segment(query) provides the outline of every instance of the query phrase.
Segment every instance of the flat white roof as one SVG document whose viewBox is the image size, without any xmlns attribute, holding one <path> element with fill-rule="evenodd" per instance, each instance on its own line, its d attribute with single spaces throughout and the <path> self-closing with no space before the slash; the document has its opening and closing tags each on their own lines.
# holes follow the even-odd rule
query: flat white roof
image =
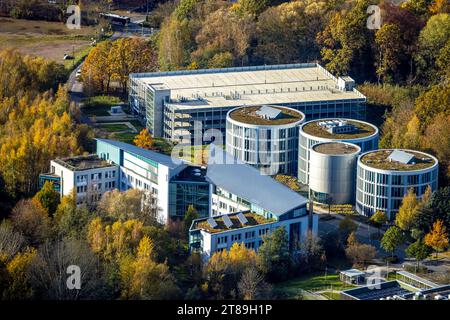
<svg viewBox="0 0 450 320">
<path fill-rule="evenodd" d="M 171 104 L 179 108 L 208 107 L 230 107 L 240 105 L 279 104 L 314 101 L 366 99 L 358 90 L 348 91 L 339 90 L 337 78 L 332 75 L 318 64 L 300 64 L 269 66 L 196 70 L 139 74 L 132 74 L 130 78 L 139 78 L 143 83 L 156 89 L 170 89 Z"/>
<path fill-rule="evenodd" d="M 362 271 L 358 269 L 348 269 L 350 270 L 341 271 L 340 273 L 345 275 L 349 277 L 351 277 L 365 275 L 365 272 Z"/>
<path fill-rule="evenodd" d="M 235 158 L 218 146 L 211 144 L 210 154 L 207 169 L 206 179 L 213 184 L 254 204 L 278 216 L 282 215 L 289 211 L 306 205 L 307 199 L 269 176 L 261 175 L 259 171 L 253 167 Z"/>
</svg>

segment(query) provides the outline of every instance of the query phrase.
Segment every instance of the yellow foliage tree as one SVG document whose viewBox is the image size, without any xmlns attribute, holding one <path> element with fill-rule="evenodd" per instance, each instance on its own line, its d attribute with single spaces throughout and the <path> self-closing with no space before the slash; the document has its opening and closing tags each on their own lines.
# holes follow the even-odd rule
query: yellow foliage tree
<svg viewBox="0 0 450 320">
<path fill-rule="evenodd" d="M 134 144 L 139 147 L 144 149 L 151 150 L 153 145 L 153 139 L 151 135 L 148 130 L 146 128 L 142 130 L 141 131 L 138 135 L 135 136 L 134 140 Z"/>
<path fill-rule="evenodd" d="M 132 253 L 144 235 L 143 230 L 143 223 L 137 220 L 117 221 L 111 224 L 103 224 L 101 218 L 95 218 L 90 223 L 88 227 L 88 232 L 87 239 L 93 251 L 103 255 L 105 259 L 112 260 L 119 260 Z"/>
<path fill-rule="evenodd" d="M 4 293 L 4 298 L 13 300 L 18 299 L 22 300 L 27 299 L 31 299 L 33 296 L 33 291 L 29 282 L 29 278 L 27 270 L 34 258 L 36 254 L 36 249 L 28 249 L 22 253 L 17 253 L 11 261 L 7 265 L 7 269 L 10 279 L 9 285 Z"/>
<path fill-rule="evenodd" d="M 418 204 L 417 198 L 413 190 L 412 187 L 404 197 L 402 201 L 402 205 L 400 206 L 398 214 L 396 216 L 395 222 L 398 227 L 405 231 L 409 231 L 413 224 L 415 218 L 417 214 Z"/>
<path fill-rule="evenodd" d="M 105 245 L 105 238 L 106 238 L 101 219 L 99 218 L 94 218 L 90 223 L 88 227 L 88 231 L 87 238 L 93 252 L 98 253 L 100 253 L 103 249 Z"/>
<path fill-rule="evenodd" d="M 433 248 L 436 252 L 436 257 L 438 257 L 438 253 L 441 251 L 445 250 L 449 245 L 449 241 L 447 233 L 446 228 L 444 225 L 442 220 L 437 220 L 433 225 L 432 230 L 427 234 L 425 236 L 424 240 L 426 245 Z"/>
<path fill-rule="evenodd" d="M 129 74 L 134 73 L 156 70 L 156 56 L 149 42 L 136 38 L 122 38 L 116 41 L 105 41 L 97 45 L 88 55 L 82 68 L 82 79 L 86 86 L 86 88 L 90 93 L 101 92 L 108 93 L 110 90 L 111 82 L 115 80 L 119 82 L 123 91 L 126 91 Z"/>
<path fill-rule="evenodd" d="M 165 299 L 172 298 L 178 294 L 179 290 L 175 284 L 173 276 L 170 273 L 167 263 L 158 263 L 154 261 L 154 245 L 152 240 L 145 235 L 140 241 L 137 249 L 136 256 L 128 255 L 121 259 L 120 265 L 121 287 L 121 294 L 123 299 Z"/>
<path fill-rule="evenodd" d="M 47 172 L 50 159 L 82 153 L 82 149 L 78 143 L 78 129 L 68 112 L 69 106 L 68 98 L 64 88 L 60 88 L 57 94 L 53 96 L 47 93 L 33 97 L 27 95 L 17 100 L 15 106 L 11 110 L 9 99 L 7 103 L 0 99 L 0 115 L 4 120 L 0 126 L 0 173 L 5 183 L 6 190 L 13 196 L 21 193 L 30 195 L 36 193 L 38 176 L 41 172 Z"/>
</svg>

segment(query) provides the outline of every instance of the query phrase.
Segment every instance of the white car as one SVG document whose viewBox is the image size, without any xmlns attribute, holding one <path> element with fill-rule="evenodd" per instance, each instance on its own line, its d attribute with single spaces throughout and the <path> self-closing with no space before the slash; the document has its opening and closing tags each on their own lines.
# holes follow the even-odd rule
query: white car
<svg viewBox="0 0 450 320">
<path fill-rule="evenodd" d="M 75 75 L 75 76 L 78 80 L 81 76 L 81 69 L 78 69 Z"/>
</svg>

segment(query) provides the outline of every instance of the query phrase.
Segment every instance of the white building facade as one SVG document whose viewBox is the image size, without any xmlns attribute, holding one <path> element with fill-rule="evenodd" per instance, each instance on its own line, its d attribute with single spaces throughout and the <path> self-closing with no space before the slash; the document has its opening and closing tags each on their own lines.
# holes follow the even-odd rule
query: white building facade
<svg viewBox="0 0 450 320">
<path fill-rule="evenodd" d="M 360 147 L 362 152 L 378 149 L 379 131 L 377 127 L 367 122 L 352 119 L 334 118 L 328 118 L 326 119 L 314 120 L 301 124 L 299 131 L 298 166 L 298 178 L 300 183 L 307 185 L 309 184 L 310 164 L 310 150 L 315 144 L 325 142 L 345 142 L 352 143 Z M 339 131 L 340 127 L 345 128 L 345 131 Z M 327 125 L 326 122 L 333 122 L 333 124 Z M 354 130 L 348 130 L 351 125 Z"/>
<path fill-rule="evenodd" d="M 371 216 L 377 211 L 385 212 L 390 220 L 394 220 L 403 198 L 411 187 L 419 200 L 429 186 L 433 192 L 438 188 L 438 161 L 434 156 L 421 152 L 410 150 L 391 150 L 383 149 L 362 154 L 358 157 L 357 172 L 356 199 L 356 209 L 359 213 L 367 216 Z M 401 157 L 396 160 L 389 157 L 394 152 L 399 153 Z"/>
<path fill-rule="evenodd" d="M 61 197 L 75 194 L 77 203 L 94 203 L 100 199 L 105 192 L 118 188 L 119 174 L 119 166 L 107 162 L 94 155 L 90 155 L 52 160 L 50 164 L 50 172 L 40 175 L 40 182 L 41 188 L 46 181 L 54 183 L 54 188 L 60 192 Z"/>
<path fill-rule="evenodd" d="M 243 107 L 231 110 L 227 115 L 226 132 L 226 151 L 238 159 L 258 169 L 261 173 L 270 175 L 279 174 L 285 174 L 296 175 L 297 169 L 298 147 L 298 128 L 305 118 L 304 114 L 296 110 L 290 108 L 274 106 L 259 106 L 257 107 Z M 245 116 L 242 120 L 238 120 L 240 115 Z"/>
<path fill-rule="evenodd" d="M 169 188 L 170 180 L 178 175 L 178 174 L 188 166 L 180 161 L 175 161 L 171 157 L 124 143 L 116 141 L 103 139 L 97 139 L 97 153 L 99 157 L 105 160 L 118 165 L 120 169 L 119 186 L 119 190 L 124 191 L 132 188 L 145 191 L 152 194 L 157 200 L 157 204 L 159 208 L 158 219 L 160 223 L 167 224 L 169 217 Z"/>
</svg>

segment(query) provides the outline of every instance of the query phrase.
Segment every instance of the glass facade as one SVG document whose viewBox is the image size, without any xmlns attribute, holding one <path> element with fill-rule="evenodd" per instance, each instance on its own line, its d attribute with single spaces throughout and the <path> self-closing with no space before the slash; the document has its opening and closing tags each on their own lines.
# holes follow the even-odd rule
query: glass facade
<svg viewBox="0 0 450 320">
<path fill-rule="evenodd" d="M 60 193 L 61 191 L 61 179 L 60 177 L 49 174 L 40 174 L 39 177 L 39 189 L 41 189 L 47 181 L 53 183 L 53 186 L 54 190 Z"/>
<path fill-rule="evenodd" d="M 253 166 L 258 169 L 264 174 L 273 175 L 279 173 L 297 176 L 297 160 L 298 156 L 297 152 L 298 144 L 298 126 L 301 122 L 297 122 L 290 125 L 259 128 L 248 127 L 244 124 L 238 124 L 229 120 L 227 122 L 226 150 L 235 157 Z"/>
<path fill-rule="evenodd" d="M 210 207 L 209 202 L 209 184 L 205 182 L 172 181 L 169 185 L 169 216 L 182 218 L 185 214 L 189 206 L 192 204 L 199 214 L 199 218 L 208 216 Z"/>
</svg>

